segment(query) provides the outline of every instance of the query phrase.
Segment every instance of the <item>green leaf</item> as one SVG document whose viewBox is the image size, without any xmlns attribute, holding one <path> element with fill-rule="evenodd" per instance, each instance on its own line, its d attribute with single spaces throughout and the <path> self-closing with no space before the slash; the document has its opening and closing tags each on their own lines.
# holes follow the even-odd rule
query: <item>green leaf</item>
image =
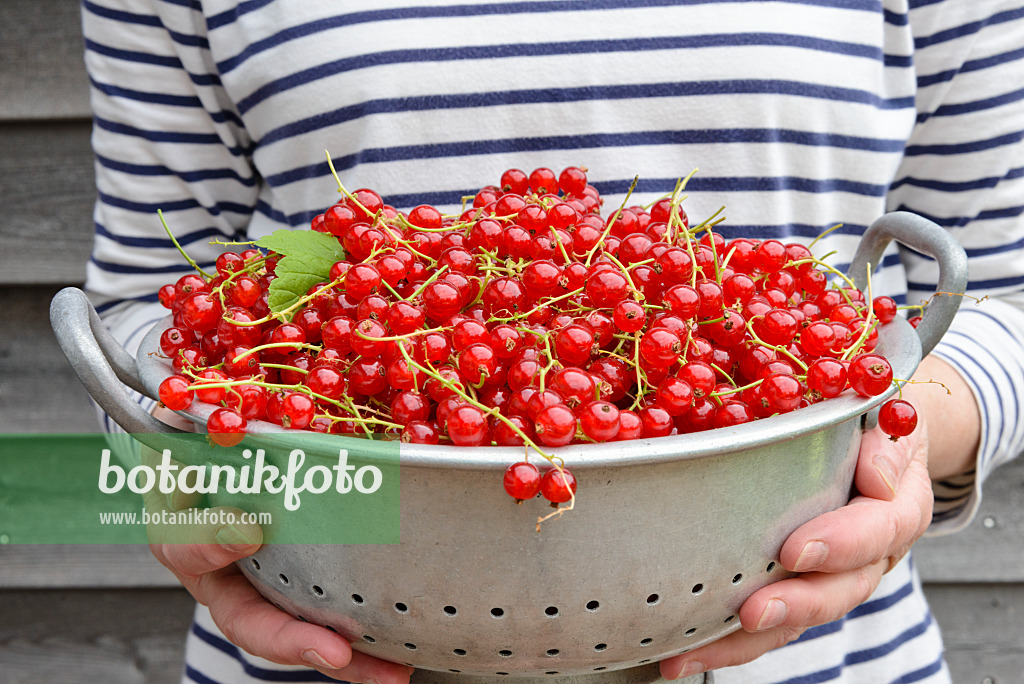
<svg viewBox="0 0 1024 684">
<path fill-rule="evenodd" d="M 281 229 L 256 241 L 258 246 L 283 255 L 275 270 L 276 278 L 270 283 L 268 304 L 272 312 L 277 313 L 295 304 L 313 286 L 328 280 L 331 266 L 336 262 L 345 258 L 345 253 L 338 240 L 332 235 L 308 230 L 296 231 Z"/>
<path fill-rule="evenodd" d="M 303 262 L 296 257 L 285 257 L 280 260 L 275 270 L 276 278 L 270 283 L 268 304 L 272 312 L 277 313 L 290 307 L 306 294 L 310 288 L 328 280 L 330 264 L 322 270 L 308 268 Z"/>
<path fill-rule="evenodd" d="M 259 246 L 284 256 L 297 257 L 310 262 L 328 260 L 331 264 L 345 258 L 345 253 L 338 239 L 330 234 L 307 230 L 296 230 L 281 229 L 259 239 L 255 243 Z"/>
</svg>

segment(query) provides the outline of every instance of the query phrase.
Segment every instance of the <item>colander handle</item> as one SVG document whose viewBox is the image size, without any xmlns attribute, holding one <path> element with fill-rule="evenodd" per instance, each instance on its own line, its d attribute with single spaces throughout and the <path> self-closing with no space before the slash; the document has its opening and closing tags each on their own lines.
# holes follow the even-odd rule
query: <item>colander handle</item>
<svg viewBox="0 0 1024 684">
<path fill-rule="evenodd" d="M 936 294 L 925 309 L 922 319 L 916 329 L 922 345 L 922 355 L 926 357 L 945 333 L 958 309 L 968 281 L 968 269 L 966 253 L 961 245 L 945 230 L 931 221 L 910 212 L 893 212 L 884 215 L 872 223 L 864 233 L 848 272 L 857 287 L 866 292 L 868 263 L 874 269 L 880 261 L 884 250 L 892 239 L 914 250 L 935 259 L 938 265 L 938 278 Z"/>
<path fill-rule="evenodd" d="M 54 296 L 50 306 L 50 321 L 59 344 L 70 364 L 93 399 L 116 423 L 129 433 L 158 433 L 173 434 L 182 432 L 157 420 L 129 395 L 124 385 L 144 395 L 149 395 L 139 377 L 135 360 L 116 340 L 103 323 L 83 291 L 72 286 L 61 290 Z"/>
</svg>

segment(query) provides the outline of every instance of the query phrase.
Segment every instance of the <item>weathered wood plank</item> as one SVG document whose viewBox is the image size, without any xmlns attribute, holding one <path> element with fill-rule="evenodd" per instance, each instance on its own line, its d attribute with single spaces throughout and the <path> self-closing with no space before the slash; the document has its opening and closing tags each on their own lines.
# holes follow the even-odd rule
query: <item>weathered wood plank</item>
<svg viewBox="0 0 1024 684">
<path fill-rule="evenodd" d="M 137 590 L 0 592 L 4 620 L 0 626 L 0 681 L 5 683 L 70 682 L 93 683 L 170 684 L 180 682 L 184 644 L 195 601 L 182 589 L 164 590 Z"/>
<path fill-rule="evenodd" d="M 4 0 L 0 5 L 0 91 L 0 120 L 33 120 L 89 117 L 88 82 L 83 59 L 84 44 L 82 39 L 79 3 L 72 0 Z"/>
<path fill-rule="evenodd" d="M 95 195 L 93 159 L 90 143 L 91 126 L 88 122 L 75 121 L 58 123 L 32 123 L 0 125 L 0 225 L 0 285 L 11 284 L 74 283 L 83 281 L 92 243 L 92 211 Z"/>
<path fill-rule="evenodd" d="M 985 682 L 1004 684 L 1024 682 L 1024 639 L 1021 634 L 1021 628 L 1024 623 L 1024 584 L 984 584 L 945 583 L 924 585 L 934 615 L 942 630 L 947 650 L 947 661 L 956 684 L 978 684 Z"/>
<path fill-rule="evenodd" d="M 95 432 L 99 427 L 95 412 L 86 392 L 63 355 L 52 332 L 48 315 L 49 302 L 60 287 L 0 287 L 0 310 L 4 311 L 6 332 L 0 335 L 0 432 Z"/>
<path fill-rule="evenodd" d="M 148 684 L 177 683 L 183 660 L 183 646 L 194 603 L 182 589 L 150 590 L 101 589 L 97 590 L 0 591 L 0 604 L 5 619 L 0 624 L 0 663 L 4 664 L 2 682 L 144 682 Z M 948 662 L 955 684 L 1010 684 L 1024 681 L 1024 646 L 1018 634 L 1024 619 L 1024 585 L 975 585 L 941 584 L 925 586 L 930 602 L 944 634 Z"/>
<path fill-rule="evenodd" d="M 155 588 L 180 586 L 177 579 L 153 557 L 147 545 L 85 545 L 65 546 L 8 544 L 0 547 L 0 589 L 83 588 Z"/>
<path fill-rule="evenodd" d="M 1018 582 L 1024 580 L 1024 457 L 1001 467 L 985 484 L 985 492 L 979 512 L 968 528 L 957 534 L 921 539 L 913 550 L 922 576 L 926 582 Z"/>
</svg>

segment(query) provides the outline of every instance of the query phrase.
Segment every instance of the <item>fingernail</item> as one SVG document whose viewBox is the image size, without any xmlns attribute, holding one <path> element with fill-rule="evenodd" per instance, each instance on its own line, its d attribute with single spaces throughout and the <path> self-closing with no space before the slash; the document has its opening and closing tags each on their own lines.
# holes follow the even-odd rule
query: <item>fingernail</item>
<svg viewBox="0 0 1024 684">
<path fill-rule="evenodd" d="M 706 671 L 706 666 L 701 662 L 696 660 L 692 660 L 685 663 L 679 673 L 674 679 L 678 679 L 702 673 Z"/>
<path fill-rule="evenodd" d="M 888 488 L 895 494 L 896 492 L 896 483 L 898 478 L 898 474 L 894 464 L 888 457 L 883 454 L 879 454 L 874 457 L 873 464 L 876 470 L 882 478 Z"/>
<path fill-rule="evenodd" d="M 795 572 L 804 572 L 821 566 L 827 558 L 828 552 L 828 547 L 823 541 L 811 541 L 806 544 L 800 554 L 793 568 Z"/>
<path fill-rule="evenodd" d="M 256 543 L 256 540 L 249 537 L 232 524 L 227 524 L 218 529 L 215 535 L 215 540 L 221 545 L 233 551 L 242 550 L 237 547 L 247 547 Z"/>
<path fill-rule="evenodd" d="M 772 598 L 767 604 L 755 628 L 757 632 L 775 627 L 782 623 L 788 614 L 788 605 L 782 600 Z"/>
<path fill-rule="evenodd" d="M 318 667 L 322 667 L 330 669 L 340 669 L 342 666 L 333 664 L 326 660 L 323 656 L 313 649 L 309 649 L 302 652 L 302 656 L 305 661 L 310 664 Z"/>
</svg>

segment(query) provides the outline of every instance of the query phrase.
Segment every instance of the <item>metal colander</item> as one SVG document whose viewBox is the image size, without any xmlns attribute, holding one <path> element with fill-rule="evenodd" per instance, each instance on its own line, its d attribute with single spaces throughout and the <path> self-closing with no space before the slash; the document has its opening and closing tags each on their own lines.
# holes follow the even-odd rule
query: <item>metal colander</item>
<svg viewBox="0 0 1024 684">
<path fill-rule="evenodd" d="M 561 448 L 556 450 L 580 483 L 575 510 L 534 529 L 537 517 L 547 510 L 535 500 L 516 507 L 499 485 L 503 468 L 524 456 L 522 448 L 460 448 L 401 444 L 401 543 L 396 545 L 268 545 L 238 565 L 263 596 L 289 613 L 338 632 L 364 653 L 431 671 L 425 682 L 537 679 L 552 682 L 656 682 L 655 662 L 711 642 L 739 628 L 738 609 L 755 590 L 791 575 L 777 561 L 782 542 L 803 522 L 848 502 L 865 415 L 892 394 L 866 399 L 846 395 L 790 413 L 730 428 L 683 436 Z M 110 392 L 112 376 L 152 396 L 171 365 L 157 354 L 160 325 L 144 340 L 136 363 L 110 339 L 80 292 L 68 289 L 55 298 L 53 321 L 66 354 L 97 401 L 130 433 L 164 430 L 122 392 Z M 962 249 L 935 225 L 909 214 L 890 214 L 875 222 L 863 239 L 851 272 L 876 262 L 892 237 L 939 260 L 939 292 L 963 292 L 967 265 Z M 879 349 L 890 359 L 896 378 L 909 378 L 922 357 L 941 337 L 958 305 L 957 297 L 938 297 L 916 332 L 900 318 L 880 330 Z M 249 423 L 254 439 L 284 440 L 278 426 Z M 199 405 L 189 417 L 202 425 L 211 409 Z M 345 447 L 357 454 L 360 440 L 349 440 Z M 274 522 L 287 527 L 287 515 Z"/>
</svg>

